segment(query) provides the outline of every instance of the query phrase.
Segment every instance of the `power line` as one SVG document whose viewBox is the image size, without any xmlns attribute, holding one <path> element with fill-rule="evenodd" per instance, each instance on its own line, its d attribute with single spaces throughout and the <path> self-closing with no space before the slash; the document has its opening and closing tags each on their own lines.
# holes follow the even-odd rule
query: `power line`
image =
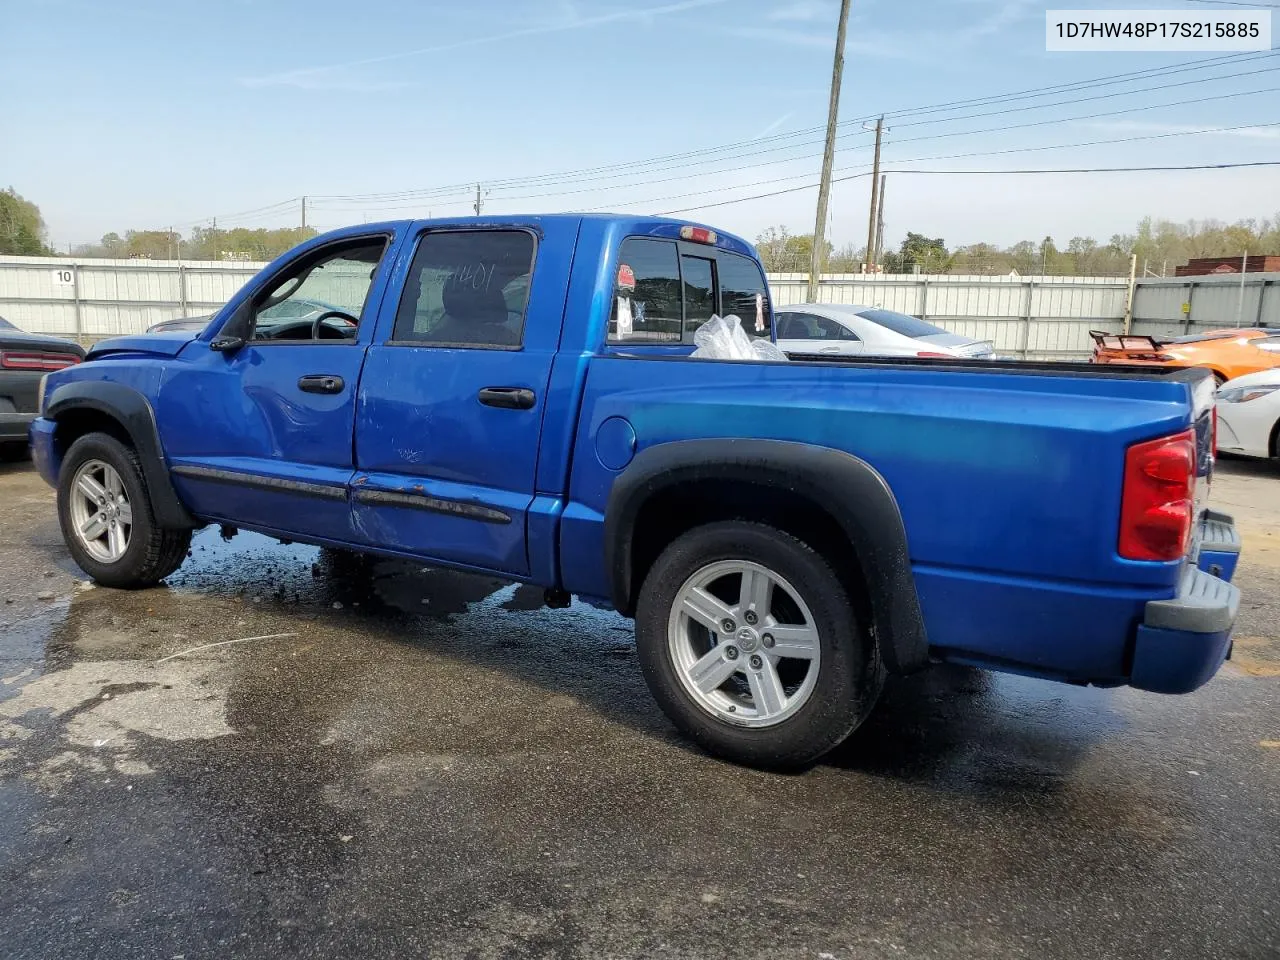
<svg viewBox="0 0 1280 960">
<path fill-rule="evenodd" d="M 967 136 L 1073 122 L 1188 105 L 1219 99 L 1256 95 L 1277 92 L 1279 87 L 1188 99 L 1160 104 L 1151 104 L 1047 120 L 1029 121 L 961 131 L 951 131 L 890 140 L 891 145 Z M 590 186 L 505 197 L 509 202 L 562 197 L 613 189 L 618 185 L 611 184 L 602 186 Z M 811 154 L 801 157 L 790 157 L 705 172 L 701 175 L 723 175 L 811 158 L 816 155 Z M 421 205 L 419 201 L 407 197 L 402 199 L 358 204 L 365 209 L 388 210 L 412 208 Z M 1169 134 L 1161 134 L 1150 137 L 1139 136 L 1074 144 L 1065 144 L 1060 146 L 1084 146 L 1126 142 L 1163 137 Z M 629 183 L 627 187 L 647 186 L 688 180 L 688 174 Z M 1222 128 L 1207 128 L 1204 132 L 1219 131 L 1224 132 L 1251 126 L 1263 126 L 1267 124 L 1246 124 L 1241 126 Z M 1038 148 L 1013 148 L 1007 151 L 991 151 L 995 153 L 1042 149 Z M 984 152 L 973 154 L 961 154 L 952 156 L 990 155 Z M 797 177 L 781 177 L 777 182 Z"/>
<path fill-rule="evenodd" d="M 520 178 L 494 179 L 485 182 L 497 191 L 591 179 L 607 179 L 587 176 L 616 171 L 616 177 L 669 161 L 706 157 L 687 164 L 676 164 L 649 172 L 684 168 L 819 144 L 821 140 L 785 144 L 758 151 L 740 152 L 730 157 L 710 158 L 711 154 L 726 153 L 755 145 L 790 140 L 820 131 L 823 127 L 811 127 L 791 132 L 658 157 Z M 1171 75 L 1276 56 L 1277 50 L 1209 58 L 1191 63 L 1152 68 L 1088 80 L 1047 86 L 1019 92 L 886 112 L 887 117 L 893 118 L 956 110 L 965 107 L 1087 89 L 1153 77 Z M 472 189 L 470 183 L 438 187 L 353 195 L 331 195 L 317 199 L 363 203 L 444 195 Z M 1101 97 L 1091 97 L 972 115 L 985 116 L 1025 109 L 1047 108 Z M 1247 71 L 1169 85 L 1173 86 L 1229 79 L 1264 71 Z M 1162 86 L 1115 92 L 1102 96 L 1124 96 L 1166 88 Z M 965 116 L 900 124 L 906 126 L 964 118 Z M 840 122 L 841 128 L 876 117 L 872 116 Z"/>
<path fill-rule="evenodd" d="M 1131 172 L 1157 172 L 1280 166 L 1280 161 L 1257 161 L 1253 162 L 1175 166 L 1143 166 L 1121 167 L 990 170 L 940 170 L 918 169 L 890 169 L 885 172 L 896 174 L 966 175 L 1024 175 L 1047 174 L 1077 174 Z M 658 212 L 655 216 L 661 216 L 755 200 L 815 188 L 817 184 L 811 183 L 805 185 L 757 195 L 678 209 Z M 868 177 L 869 171 L 833 179 L 833 183 Z"/>
<path fill-rule="evenodd" d="M 1274 4 L 1254 2 L 1245 2 L 1245 0 L 1189 0 L 1189 2 L 1208 4 L 1223 5 L 1242 7 L 1272 9 L 1280 9 L 1280 5 Z"/>
</svg>

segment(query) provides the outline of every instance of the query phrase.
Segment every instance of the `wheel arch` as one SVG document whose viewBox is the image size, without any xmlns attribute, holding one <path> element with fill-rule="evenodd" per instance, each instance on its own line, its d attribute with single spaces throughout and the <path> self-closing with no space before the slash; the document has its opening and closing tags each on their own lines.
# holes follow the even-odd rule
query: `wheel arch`
<svg viewBox="0 0 1280 960">
<path fill-rule="evenodd" d="M 882 476 L 864 461 L 832 448 L 776 440 L 689 440 L 657 445 L 641 451 L 612 486 L 605 517 L 605 563 L 610 573 L 613 604 L 624 614 L 633 615 L 641 583 L 658 554 L 677 535 L 705 523 L 728 518 L 767 522 L 798 537 L 836 563 L 860 613 L 872 627 L 887 669 L 904 674 L 927 664 L 927 637 L 910 566 L 905 529 L 896 500 Z"/>
<path fill-rule="evenodd" d="M 55 423 L 54 440 L 59 468 L 66 453 L 78 438 L 92 432 L 104 432 L 135 448 L 141 462 L 148 493 L 157 522 L 166 527 L 192 528 L 200 525 L 179 498 L 171 482 L 163 455 L 153 410 L 145 396 L 131 387 L 107 381 L 77 381 L 59 387 L 52 392 L 42 416 Z"/>
</svg>

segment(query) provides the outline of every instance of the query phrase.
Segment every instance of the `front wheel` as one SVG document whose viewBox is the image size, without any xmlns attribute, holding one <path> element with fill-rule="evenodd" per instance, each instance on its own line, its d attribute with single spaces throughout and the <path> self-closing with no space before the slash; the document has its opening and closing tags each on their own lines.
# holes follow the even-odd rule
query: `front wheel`
<svg viewBox="0 0 1280 960">
<path fill-rule="evenodd" d="M 711 753 L 754 766 L 779 769 L 796 768 L 812 763 L 847 737 L 869 713 L 878 696 L 884 675 L 874 644 L 857 622 L 847 589 L 825 558 L 791 535 L 761 524 L 733 521 L 697 527 L 671 542 L 648 573 L 639 596 L 636 634 L 641 666 L 652 694 L 674 724 Z"/>
<path fill-rule="evenodd" d="M 154 516 L 137 452 L 111 435 L 93 432 L 75 440 L 62 462 L 58 490 L 58 513 L 64 539 L 76 563 L 97 582 L 108 587 L 133 588 L 152 586 L 176 570 L 185 557 L 190 544 L 191 530 L 160 527 Z"/>
</svg>

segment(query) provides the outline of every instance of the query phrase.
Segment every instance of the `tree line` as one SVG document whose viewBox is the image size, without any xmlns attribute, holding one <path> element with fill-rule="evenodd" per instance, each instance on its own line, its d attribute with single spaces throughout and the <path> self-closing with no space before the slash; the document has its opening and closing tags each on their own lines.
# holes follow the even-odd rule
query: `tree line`
<svg viewBox="0 0 1280 960">
<path fill-rule="evenodd" d="M 1024 240 L 1007 247 L 981 242 L 949 249 L 943 239 L 909 231 L 897 248 L 884 251 L 878 260 L 885 273 L 921 273 L 1111 276 L 1127 275 L 1132 254 L 1137 256 L 1139 275 L 1172 273 L 1174 267 L 1196 257 L 1280 255 L 1280 217 L 1241 220 L 1229 225 L 1212 219 L 1181 222 L 1145 217 L 1132 234 L 1114 234 L 1106 243 L 1078 235 L 1060 247 L 1050 235 L 1038 241 Z M 169 230 L 131 230 L 107 233 L 96 243 L 80 245 L 69 252 L 78 257 L 208 260 L 270 260 L 318 233 L 313 228 L 220 228 L 195 227 L 188 236 Z M 38 207 L 11 188 L 0 190 L 0 255 L 55 256 L 47 242 L 47 229 Z M 808 273 L 813 246 L 813 234 L 791 234 L 785 226 L 768 227 L 756 238 L 756 247 L 768 271 Z M 858 273 L 865 258 L 865 248 L 847 244 L 839 248 L 824 240 L 825 273 Z"/>
<path fill-rule="evenodd" d="M 1091 237 L 1072 237 L 1063 248 L 1049 235 L 1039 241 L 1025 240 L 1007 247 L 980 242 L 949 249 L 943 239 L 909 231 L 897 249 L 884 251 L 878 260 L 885 273 L 941 273 L 990 275 L 1127 276 L 1131 256 L 1136 255 L 1139 275 L 1172 275 L 1174 267 L 1197 257 L 1280 255 L 1280 214 L 1272 218 L 1248 219 L 1229 224 L 1213 220 L 1190 220 L 1182 223 L 1145 217 L 1132 234 L 1115 234 L 1104 244 Z M 813 234 L 790 234 L 785 226 L 770 227 L 756 238 L 756 248 L 769 272 L 809 272 L 813 246 Z M 825 241 L 825 273 L 858 273 L 865 258 L 865 247 L 846 246 L 839 248 Z"/>
<path fill-rule="evenodd" d="M 129 230 L 122 235 L 109 231 L 98 243 L 80 245 L 71 251 L 73 256 L 166 260 L 239 260 L 262 261 L 271 260 L 307 239 L 318 235 L 314 228 L 249 228 L 215 229 L 211 227 L 195 227 L 188 238 L 175 231 L 147 230 Z"/>
</svg>

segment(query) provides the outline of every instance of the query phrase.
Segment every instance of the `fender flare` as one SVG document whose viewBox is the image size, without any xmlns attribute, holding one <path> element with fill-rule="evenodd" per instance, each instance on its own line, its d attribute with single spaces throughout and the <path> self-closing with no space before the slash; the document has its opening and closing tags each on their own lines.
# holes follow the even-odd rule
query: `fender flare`
<svg viewBox="0 0 1280 960">
<path fill-rule="evenodd" d="M 614 483 L 607 504 L 604 528 L 606 569 L 610 571 L 613 605 L 623 613 L 634 613 L 632 557 L 635 525 L 644 503 L 653 495 L 680 483 L 721 479 L 739 481 L 802 495 L 833 516 L 855 551 L 867 589 L 872 612 L 872 624 L 884 664 L 891 673 L 907 673 L 921 668 L 928 663 L 928 642 L 910 563 L 906 532 L 899 507 L 886 481 L 871 465 L 854 456 L 832 448 L 785 441 L 747 439 L 679 440 L 642 449 Z"/>
<path fill-rule="evenodd" d="M 174 528 L 192 528 L 201 526 L 181 501 L 172 484 L 163 454 L 153 409 L 145 396 L 131 387 L 112 381 L 74 381 L 56 388 L 50 396 L 43 414 L 44 418 L 55 422 L 72 411 L 91 410 L 105 414 L 118 422 L 129 436 L 139 457 L 156 519 L 162 526 Z"/>
</svg>

